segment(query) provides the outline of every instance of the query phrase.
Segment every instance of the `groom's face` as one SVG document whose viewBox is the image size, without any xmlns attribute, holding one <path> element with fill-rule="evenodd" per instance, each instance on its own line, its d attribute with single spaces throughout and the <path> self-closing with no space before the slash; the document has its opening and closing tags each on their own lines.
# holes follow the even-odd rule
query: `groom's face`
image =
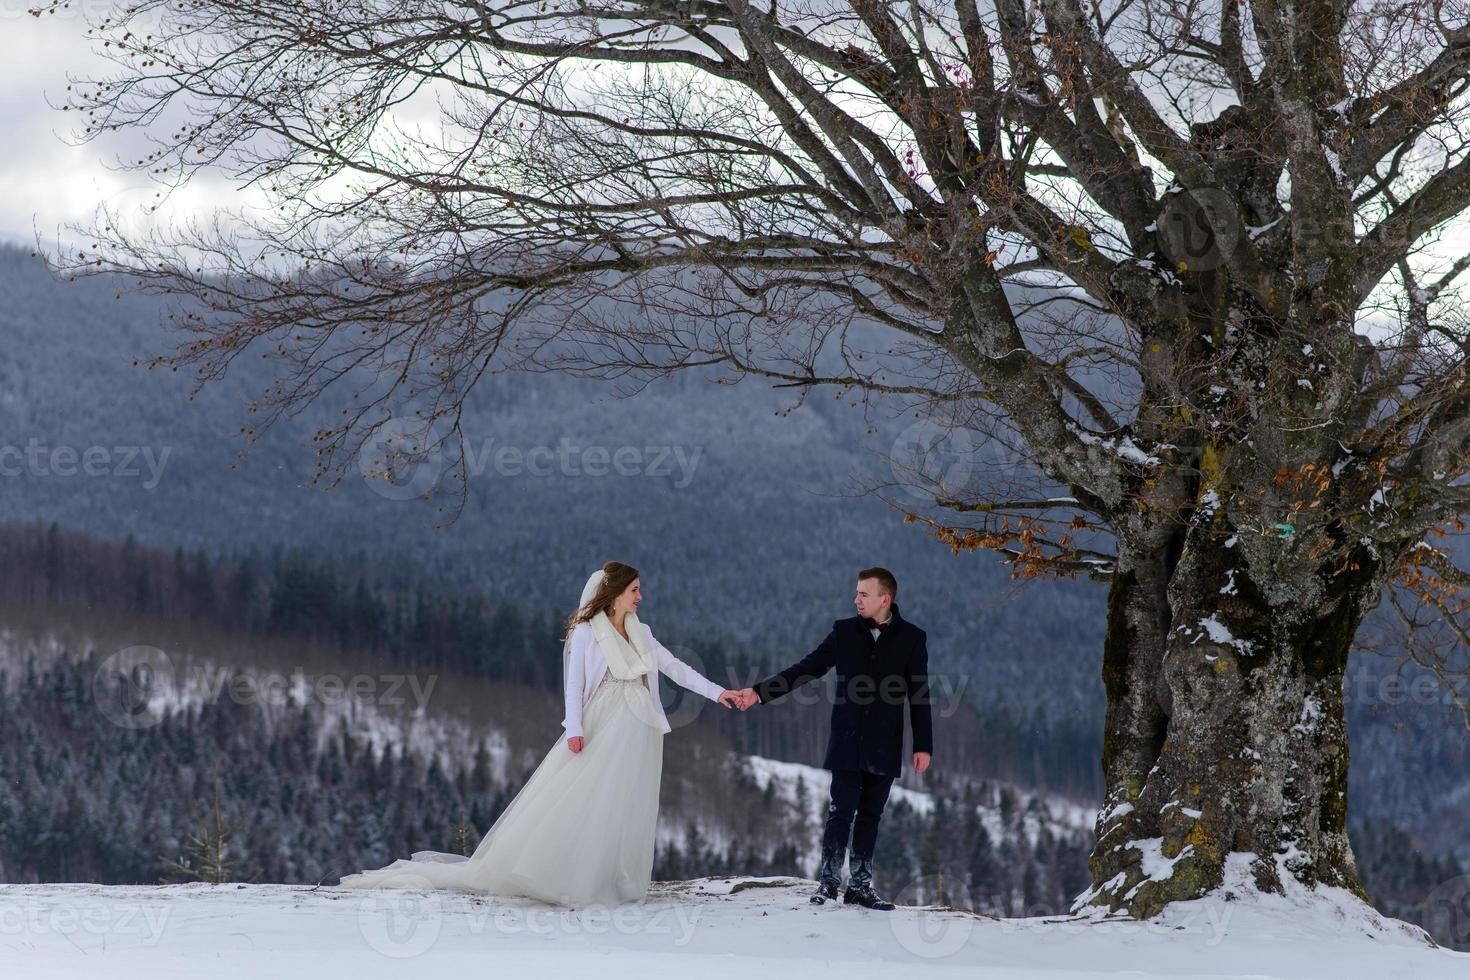
<svg viewBox="0 0 1470 980">
<path fill-rule="evenodd" d="M 867 578 L 858 580 L 854 601 L 858 615 L 874 619 L 880 622 L 887 618 L 891 598 L 882 589 L 877 579 Z"/>
</svg>

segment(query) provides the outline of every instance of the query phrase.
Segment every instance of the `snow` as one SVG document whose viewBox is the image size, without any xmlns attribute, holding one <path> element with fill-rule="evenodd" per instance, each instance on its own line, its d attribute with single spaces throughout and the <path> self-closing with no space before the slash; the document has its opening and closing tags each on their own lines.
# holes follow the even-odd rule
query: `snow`
<svg viewBox="0 0 1470 980">
<path fill-rule="evenodd" d="M 1252 240 L 1258 239 L 1260 236 L 1274 227 L 1282 220 L 1282 216 L 1264 225 L 1256 226 L 1245 226 L 1249 236 Z"/>
<path fill-rule="evenodd" d="M 841 904 L 813 908 L 806 899 L 816 883 L 805 879 L 726 876 L 654 884 L 645 901 L 611 908 L 561 908 L 527 900 L 416 890 L 357 891 L 325 886 L 262 884 L 123 886 L 84 884 L 0 885 L 0 941 L 9 980 L 169 980 L 173 978 L 316 980 L 327 974 L 354 978 L 529 976 L 612 979 L 699 977 L 703 980 L 818 978 L 968 977 L 977 980 L 1232 980 L 1449 980 L 1470 975 L 1470 955 L 1432 947 L 1416 927 L 1378 915 L 1340 889 L 1294 890 L 1280 897 L 1250 891 L 1243 854 L 1227 861 L 1228 901 L 1222 894 L 1172 905 L 1154 920 L 1139 921 L 1090 909 L 1086 914 L 999 919 L 890 894 L 902 907 L 886 913 Z M 1144 869 L 1154 876 L 1172 872 L 1173 860 L 1148 852 Z"/>
<path fill-rule="evenodd" d="M 1223 645 L 1231 645 L 1244 652 L 1250 652 L 1253 647 L 1251 641 L 1235 638 L 1228 628 L 1216 618 L 1217 614 L 1213 613 L 1209 616 L 1198 621 L 1208 634 L 1212 642 Z M 1193 642 L 1198 642 L 1197 638 Z"/>
<path fill-rule="evenodd" d="M 1145 877 L 1123 894 L 1125 900 L 1131 899 L 1137 891 L 1149 882 L 1172 879 L 1174 866 L 1180 861 L 1194 853 L 1193 844 L 1186 845 L 1173 858 L 1164 856 L 1162 852 L 1162 837 L 1130 841 L 1127 846 L 1138 851 L 1142 854 L 1140 865 Z"/>
<path fill-rule="evenodd" d="M 362 676 L 345 666 L 309 674 L 298 666 L 285 673 L 238 660 L 220 660 L 173 646 L 167 649 L 139 645 L 114 654 L 103 663 L 117 669 L 143 660 L 157 668 L 148 716 L 156 721 L 227 700 L 259 707 L 265 725 L 278 725 L 288 709 L 309 705 L 317 725 L 315 743 L 318 751 L 347 732 L 380 759 L 385 752 L 400 750 L 425 762 L 436 760 L 446 772 L 456 772 L 472 764 L 480 747 L 486 751 L 491 771 L 497 779 L 506 780 L 512 762 L 521 768 L 540 760 L 513 757 L 505 732 L 492 724 L 472 722 L 453 712 L 438 714 L 425 709 L 438 678 L 431 676 L 426 683 L 414 673 L 379 673 L 371 690 L 346 684 L 346 679 Z M 0 653 L 20 664 L 33 655 L 39 670 L 67 655 L 67 649 L 84 649 L 96 645 L 90 636 L 49 629 L 40 637 L 24 637 L 15 629 L 0 630 Z M 19 671 L 8 674 L 11 684 L 19 681 Z"/>
<path fill-rule="evenodd" d="M 825 816 L 830 792 L 831 772 L 817 767 L 758 756 L 748 756 L 749 768 L 762 791 L 773 778 L 777 780 L 777 794 L 789 802 L 795 802 L 797 781 L 804 780 L 810 801 L 815 800 L 815 812 Z M 929 794 L 894 785 L 890 791 L 889 803 L 902 800 L 919 813 L 928 814 L 932 808 L 932 799 Z"/>
<path fill-rule="evenodd" d="M 1336 183 L 1340 186 L 1344 184 L 1346 180 L 1340 161 L 1339 154 L 1331 147 L 1324 145 L 1322 148 L 1324 156 L 1334 175 Z"/>
<path fill-rule="evenodd" d="M 1298 721 L 1291 730 L 1294 733 L 1310 733 L 1315 730 L 1322 714 L 1320 702 L 1316 695 L 1309 694 L 1303 699 L 1301 715 Z"/>
<path fill-rule="evenodd" d="M 1217 591 L 1221 594 L 1238 594 L 1238 589 L 1234 582 L 1234 578 L 1235 568 L 1227 569 L 1227 583 Z"/>
<path fill-rule="evenodd" d="M 1096 445 L 1112 451 L 1124 460 L 1141 465 L 1157 465 L 1161 462 L 1158 457 L 1147 453 L 1137 446 L 1129 436 L 1102 438 L 1082 430 L 1071 422 L 1066 422 L 1066 428 L 1077 436 L 1081 442 L 1091 445 Z M 1178 448 L 1172 444 L 1159 444 L 1159 448 Z"/>
</svg>

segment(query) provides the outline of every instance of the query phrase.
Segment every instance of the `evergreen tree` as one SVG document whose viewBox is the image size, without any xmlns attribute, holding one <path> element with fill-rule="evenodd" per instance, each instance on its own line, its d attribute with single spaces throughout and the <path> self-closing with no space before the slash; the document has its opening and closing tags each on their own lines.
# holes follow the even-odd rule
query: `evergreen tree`
<svg viewBox="0 0 1470 980">
<path fill-rule="evenodd" d="M 188 855 L 172 859 L 163 858 L 167 876 L 180 876 L 193 880 L 218 884 L 232 880 L 237 862 L 231 851 L 229 841 L 240 825 L 241 820 L 227 826 L 223 818 L 220 797 L 218 763 L 216 759 L 214 772 L 213 822 L 191 837 L 187 846 Z M 246 881 L 254 881 L 262 872 L 258 868 Z M 168 881 L 166 877 L 160 879 L 160 884 Z"/>
</svg>

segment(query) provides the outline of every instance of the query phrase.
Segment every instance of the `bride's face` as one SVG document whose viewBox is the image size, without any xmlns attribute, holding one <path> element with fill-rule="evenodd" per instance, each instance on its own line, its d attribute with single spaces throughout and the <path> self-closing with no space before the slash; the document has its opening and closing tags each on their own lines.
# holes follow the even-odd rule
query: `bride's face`
<svg viewBox="0 0 1470 980">
<path fill-rule="evenodd" d="M 624 591 L 614 600 L 613 611 L 616 617 L 630 612 L 636 613 L 637 605 L 641 602 L 640 579 L 634 579 Z"/>
</svg>

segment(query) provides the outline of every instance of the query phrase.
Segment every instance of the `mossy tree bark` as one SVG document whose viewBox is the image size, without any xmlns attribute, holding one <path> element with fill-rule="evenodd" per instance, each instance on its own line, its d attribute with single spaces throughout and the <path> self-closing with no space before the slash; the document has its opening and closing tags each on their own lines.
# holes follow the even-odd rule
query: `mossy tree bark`
<svg viewBox="0 0 1470 980">
<path fill-rule="evenodd" d="M 1098 839 L 1090 863 L 1094 885 L 1077 901 L 1148 917 L 1173 901 L 1198 897 L 1221 884 L 1227 854 L 1251 853 L 1250 871 L 1261 890 L 1280 891 L 1284 873 L 1306 884 L 1324 883 L 1348 888 L 1365 899 L 1346 832 L 1348 749 L 1342 689 L 1348 653 L 1366 601 L 1379 586 L 1381 564 L 1364 550 L 1349 571 L 1318 570 L 1325 598 L 1296 608 L 1272 604 L 1240 560 L 1237 535 L 1220 539 L 1220 527 L 1190 535 L 1167 586 L 1171 627 L 1145 641 L 1126 622 L 1132 613 L 1157 611 L 1135 571 L 1119 571 L 1114 583 L 1105 673 L 1109 703 L 1104 762 L 1108 793 L 1097 823 Z"/>
</svg>

